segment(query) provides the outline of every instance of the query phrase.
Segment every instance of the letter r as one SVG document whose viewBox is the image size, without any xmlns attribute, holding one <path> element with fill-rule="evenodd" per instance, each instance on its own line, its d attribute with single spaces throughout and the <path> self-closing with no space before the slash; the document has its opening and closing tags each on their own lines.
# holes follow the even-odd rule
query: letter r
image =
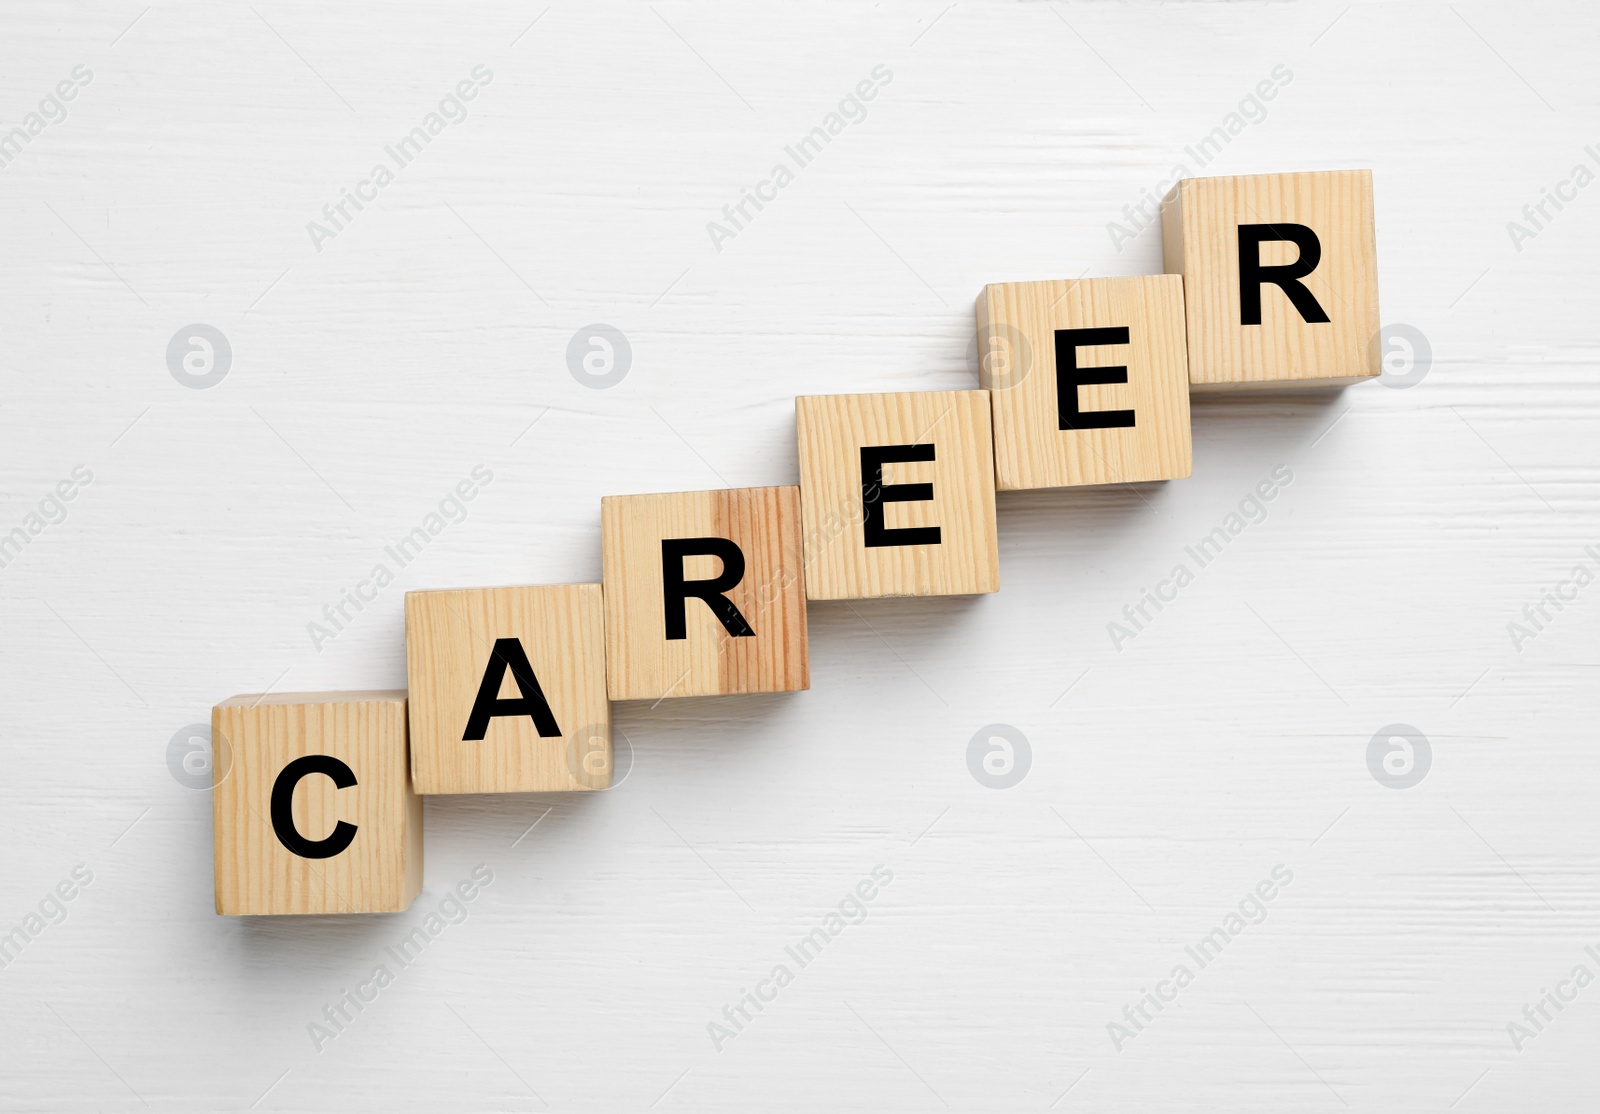
<svg viewBox="0 0 1600 1114">
<path fill-rule="evenodd" d="M 1237 226 L 1241 325 L 1262 325 L 1261 288 L 1266 282 L 1279 286 L 1303 319 L 1309 323 L 1329 323 L 1330 319 L 1309 289 L 1300 280 L 1310 275 L 1320 263 L 1321 245 L 1316 233 L 1306 225 L 1286 224 L 1254 224 Z M 1293 263 L 1269 266 L 1260 263 L 1260 244 L 1269 241 L 1285 241 L 1293 243 L 1299 248 L 1299 258 Z"/>
<path fill-rule="evenodd" d="M 681 640 L 687 637 L 687 599 L 693 597 L 703 600 L 731 637 L 752 637 L 755 633 L 735 604 L 724 595 L 743 579 L 745 568 L 744 555 L 738 545 L 730 539 L 715 537 L 662 539 L 662 576 L 665 634 L 666 640 Z M 683 560 L 690 555 L 716 556 L 722 563 L 722 571 L 712 579 L 688 581 L 684 579 Z"/>
</svg>

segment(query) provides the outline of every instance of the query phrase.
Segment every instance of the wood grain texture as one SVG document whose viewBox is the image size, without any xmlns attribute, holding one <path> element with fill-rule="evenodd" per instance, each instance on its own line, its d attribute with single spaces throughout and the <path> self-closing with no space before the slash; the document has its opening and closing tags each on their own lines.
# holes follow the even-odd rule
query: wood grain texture
<svg viewBox="0 0 1600 1114">
<path fill-rule="evenodd" d="M 1196 389 L 1252 387 L 1330 387 L 1350 384 L 1380 374 L 1378 283 L 1372 171 L 1350 170 L 1183 179 L 1162 202 L 1162 230 L 1166 271 L 1183 275 L 1188 334 L 1190 378 Z M 1321 245 L 1320 263 L 1302 280 L 1329 320 L 1309 323 L 1276 285 L 1262 286 L 1260 324 L 1241 324 L 1238 226 L 1242 224 L 1298 224 L 1312 229 Z M 1260 262 L 1270 266 L 1295 262 L 1299 250 L 1292 244 L 1266 243 L 1259 247 Z"/>
<path fill-rule="evenodd" d="M 217 768 L 218 779 L 213 790 L 216 912 L 224 915 L 398 912 L 408 907 L 422 883 L 422 809 L 420 797 L 412 790 L 407 753 L 406 693 L 390 691 L 235 695 L 213 707 L 212 740 L 224 739 L 232 769 Z M 290 805 L 296 832 L 311 842 L 327 839 L 341 821 L 357 828 L 346 850 L 329 858 L 305 858 L 291 852 L 275 834 L 271 820 L 271 800 L 281 772 L 292 760 L 309 755 L 328 755 L 346 764 L 357 782 L 341 789 L 320 773 L 299 779 Z"/>
<path fill-rule="evenodd" d="M 988 350 L 980 354 L 980 381 L 993 392 L 996 482 L 1000 490 L 1023 490 L 1187 478 L 1192 472 L 1192 446 L 1182 280 L 1175 276 L 1139 276 L 987 285 L 977 300 L 977 335 Z M 1113 378 L 1113 373 L 1095 376 L 1088 369 L 1121 367 L 1122 383 L 1086 383 L 1076 388 L 1076 407 L 1087 419 L 1102 411 L 1132 411 L 1133 426 L 1062 429 L 1056 346 L 1056 330 L 1127 329 L 1127 344 L 1090 344 L 1075 348 L 1075 367 L 1085 369 L 1085 378 Z"/>
<path fill-rule="evenodd" d="M 990 406 L 986 391 L 803 396 L 795 400 L 805 557 L 807 599 L 819 600 L 978 594 L 998 591 L 999 579 Z M 868 480 L 863 473 L 863 446 L 929 446 L 934 459 L 881 464 L 882 485 Z M 938 541 L 869 547 L 865 524 L 868 504 L 879 500 L 878 520 L 885 531 L 938 529 Z M 931 484 L 930 497 L 882 502 L 889 485 Z"/>
<path fill-rule="evenodd" d="M 407 592 L 405 603 L 412 771 L 418 794 L 547 792 L 604 789 L 610 786 L 612 763 L 611 721 L 605 670 L 605 618 L 601 584 L 572 584 Z M 490 719 L 480 740 L 463 738 L 497 640 L 516 639 L 530 667 L 560 734 L 543 738 L 531 715 L 499 716 Z M 497 667 L 502 674 L 498 694 L 509 699 L 522 695 L 510 669 Z"/>
<path fill-rule="evenodd" d="M 808 645 L 798 486 L 605 497 L 602 501 L 602 521 L 609 691 L 612 700 L 797 691 L 809 688 Z M 682 600 L 685 637 L 669 640 L 664 624 L 663 539 L 724 538 L 739 547 L 744 565 L 742 578 L 722 594 L 735 606 L 751 634 L 735 637 L 700 598 Z M 725 565 L 713 555 L 682 558 L 685 580 L 713 579 L 724 573 Z"/>
</svg>

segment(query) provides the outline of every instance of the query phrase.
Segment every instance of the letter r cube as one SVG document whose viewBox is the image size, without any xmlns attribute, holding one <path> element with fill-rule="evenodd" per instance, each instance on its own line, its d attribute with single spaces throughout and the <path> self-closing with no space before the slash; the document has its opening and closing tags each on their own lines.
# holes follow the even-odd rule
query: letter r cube
<svg viewBox="0 0 1600 1114">
<path fill-rule="evenodd" d="M 609 695 L 614 700 L 795 691 L 809 686 L 804 574 L 802 565 L 799 488 L 779 487 L 605 497 L 602 501 L 602 533 Z"/>
<path fill-rule="evenodd" d="M 1376 376 L 1382 371 L 1372 177 L 1370 170 L 1350 170 L 1181 180 L 1162 203 L 1165 271 L 1183 275 L 1190 379 L 1195 389 L 1340 386 Z"/>
</svg>

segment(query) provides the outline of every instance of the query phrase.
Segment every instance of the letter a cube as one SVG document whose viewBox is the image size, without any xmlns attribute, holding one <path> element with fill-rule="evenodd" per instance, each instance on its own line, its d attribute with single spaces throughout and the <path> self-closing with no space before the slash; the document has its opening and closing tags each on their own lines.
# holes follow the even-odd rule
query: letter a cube
<svg viewBox="0 0 1600 1114">
<path fill-rule="evenodd" d="M 1180 180 L 1162 204 L 1165 271 L 1183 275 L 1190 378 L 1195 389 L 1340 386 L 1380 375 L 1379 314 L 1372 175 L 1368 170 L 1351 170 Z"/>
<path fill-rule="evenodd" d="M 604 607 L 599 583 L 407 592 L 405 606 L 413 778 L 419 794 L 550 792 L 609 788 L 611 780 L 611 719 L 606 690 Z"/>
<path fill-rule="evenodd" d="M 410 782 L 405 691 L 369 691 L 236 696 L 215 706 L 212 715 L 215 896 L 219 915 L 368 913 L 404 911 L 419 891 L 422 877 L 422 805 Z"/>
<path fill-rule="evenodd" d="M 797 691 L 809 686 L 804 575 L 801 557 L 801 518 L 798 486 L 615 496 L 602 499 L 602 534 L 609 694 L 613 700 Z"/>
</svg>

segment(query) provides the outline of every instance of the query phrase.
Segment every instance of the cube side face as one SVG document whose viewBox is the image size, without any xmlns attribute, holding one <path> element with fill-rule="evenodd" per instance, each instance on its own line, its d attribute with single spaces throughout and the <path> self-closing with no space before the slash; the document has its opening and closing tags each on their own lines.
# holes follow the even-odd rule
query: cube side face
<svg viewBox="0 0 1600 1114">
<path fill-rule="evenodd" d="M 799 487 L 782 487 L 606 497 L 601 504 L 609 696 L 612 700 L 798 691 L 809 687 Z M 669 606 L 663 569 L 669 561 L 682 580 Z M 742 564 L 742 573 L 734 583 L 725 556 Z M 733 613 L 714 611 L 712 601 L 720 598 L 732 605 Z M 670 637 L 669 623 L 681 623 L 681 637 Z M 733 635 L 742 623 L 751 634 Z"/>
<path fill-rule="evenodd" d="M 1177 275 L 1146 276 L 996 284 L 986 287 L 979 319 L 987 323 L 992 348 L 1006 348 L 1005 374 L 985 373 L 992 387 L 996 487 L 1002 491 L 1155 481 L 1188 477 L 1193 470 L 1183 283 Z M 1071 359 L 1070 367 L 1058 367 L 1058 351 Z"/>
<path fill-rule="evenodd" d="M 609 788 L 612 766 L 610 705 L 606 689 L 604 604 L 599 583 L 415 592 L 406 595 L 406 630 L 413 780 L 419 794 L 581 791 Z"/>
<path fill-rule="evenodd" d="M 1163 197 L 1160 207 L 1163 256 L 1163 272 L 1183 276 L 1184 270 L 1182 203 L 1182 190 L 1183 180 L 1179 180 Z"/>
<path fill-rule="evenodd" d="M 225 702 L 213 708 L 213 735 L 227 746 L 232 760 L 213 789 L 216 908 L 223 915 L 362 913 L 402 911 L 411 903 L 421 886 L 421 800 L 412 789 L 407 752 L 407 711 L 404 693 L 372 693 L 368 698 L 319 702 L 317 694 L 278 696 L 271 703 Z M 288 803 L 286 813 L 274 809 L 275 795 Z"/>
<path fill-rule="evenodd" d="M 796 398 L 807 598 L 815 600 L 980 594 L 999 590 L 990 402 L 988 392 L 978 391 L 809 396 Z M 862 470 L 878 466 L 883 482 L 874 484 Z M 864 466 L 862 450 L 887 449 Z M 932 485 L 926 493 L 904 488 L 918 484 Z"/>
<path fill-rule="evenodd" d="M 1164 215 L 1164 237 L 1175 237 L 1182 247 L 1167 253 L 1167 269 L 1181 268 L 1185 286 L 1191 380 L 1196 389 L 1339 386 L 1379 375 L 1382 361 L 1374 339 L 1380 327 L 1372 180 L 1370 171 L 1356 170 L 1183 180 L 1176 201 Z M 1248 266 L 1265 268 L 1267 277 L 1248 286 L 1259 289 L 1260 324 L 1247 324 L 1241 284 L 1241 250 L 1255 255 Z M 1313 232 L 1321 255 L 1310 272 L 1294 278 L 1307 246 L 1281 237 Z M 1327 320 L 1308 320 L 1303 309 L 1274 275 L 1303 286 Z M 1240 226 L 1271 226 L 1254 234 L 1248 247 L 1240 242 Z"/>
</svg>

